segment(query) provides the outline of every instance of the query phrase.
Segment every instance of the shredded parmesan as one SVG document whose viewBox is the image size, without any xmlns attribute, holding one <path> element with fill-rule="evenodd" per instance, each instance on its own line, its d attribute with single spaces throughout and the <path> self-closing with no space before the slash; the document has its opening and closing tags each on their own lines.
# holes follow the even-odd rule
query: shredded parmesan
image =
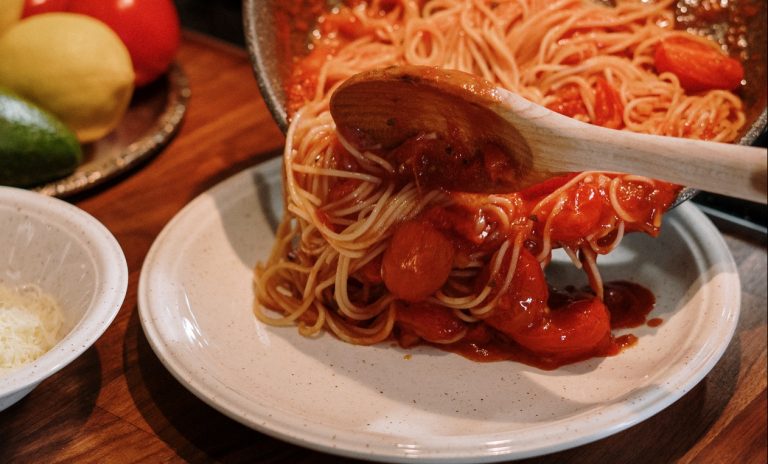
<svg viewBox="0 0 768 464">
<path fill-rule="evenodd" d="M 0 283 L 0 375 L 9 370 L 33 361 L 52 348 L 60 338 L 60 331 L 63 320 L 62 312 L 57 302 L 50 296 L 42 292 L 39 287 L 32 285 L 27 285 L 15 288 L 8 287 Z"/>
</svg>

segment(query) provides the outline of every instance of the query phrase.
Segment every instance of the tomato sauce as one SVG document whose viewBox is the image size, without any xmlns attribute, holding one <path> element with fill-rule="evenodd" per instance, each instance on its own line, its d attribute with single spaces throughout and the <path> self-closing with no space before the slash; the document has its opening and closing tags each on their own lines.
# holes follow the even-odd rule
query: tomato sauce
<svg viewBox="0 0 768 464">
<path fill-rule="evenodd" d="M 679 187 L 662 182 L 647 183 L 631 178 L 622 181 L 612 197 L 608 186 L 613 175 L 603 174 L 585 175 L 559 197 L 542 202 L 548 196 L 576 178 L 574 173 L 554 178 L 523 192 L 500 195 L 511 205 L 506 211 L 508 226 L 502 227 L 498 219 L 482 210 L 488 199 L 486 194 L 461 192 L 461 188 L 489 174 L 483 170 L 493 169 L 493 163 L 481 162 L 469 163 L 471 176 L 463 169 L 445 169 L 457 153 L 472 151 L 474 159 L 484 159 L 489 148 L 481 144 L 473 150 L 462 146 L 453 151 L 451 138 L 416 136 L 389 150 L 382 150 L 379 155 L 395 162 L 396 174 L 390 181 L 398 183 L 412 182 L 430 188 L 444 188 L 452 200 L 450 205 L 429 207 L 416 217 L 397 226 L 384 256 L 381 273 L 387 290 L 402 302 L 397 308 L 396 338 L 403 347 L 426 343 L 477 361 L 513 360 L 547 370 L 593 357 L 611 356 L 638 342 L 632 334 L 613 336 L 613 330 L 637 327 L 644 324 L 655 303 L 654 294 L 640 285 L 625 281 L 609 282 L 603 285 L 604 296 L 601 302 L 589 288 L 550 289 L 541 266 L 534 256 L 542 251 L 545 236 L 558 245 L 578 250 L 591 235 L 613 227 L 619 219 L 612 201 L 618 201 L 632 220 L 623 219 L 626 231 L 640 230 L 653 234 L 658 232 L 657 215 L 668 208 L 676 197 Z M 492 289 L 487 299 L 495 301 L 494 308 L 477 322 L 466 322 L 447 308 L 426 301 L 448 282 L 451 266 L 479 252 L 495 253 L 505 241 L 523 240 L 511 282 L 503 294 L 497 294 L 512 263 L 506 258 L 492 277 L 489 261 L 475 279 L 465 283 L 477 293 L 489 285 Z M 556 215 L 548 221 L 555 204 L 560 205 Z M 615 233 L 604 238 L 609 241 L 615 240 Z"/>
<path fill-rule="evenodd" d="M 663 322 L 663 319 L 661 318 L 654 318 L 647 321 L 647 325 L 650 327 L 656 327 L 660 326 Z"/>
<path fill-rule="evenodd" d="M 477 323 L 468 328 L 469 332 L 461 341 L 449 345 L 429 343 L 435 347 L 461 355 L 471 360 L 479 362 L 512 361 L 519 362 L 545 370 L 552 370 L 564 365 L 596 357 L 612 356 L 637 343 L 637 336 L 630 334 L 615 336 L 611 335 L 592 350 L 580 353 L 558 354 L 544 354 L 527 349 L 504 334 L 483 323 Z M 654 300 L 651 292 L 642 286 L 622 281 L 608 283 L 607 286 L 612 288 L 612 301 L 607 305 L 611 316 L 611 329 L 638 327 L 645 323 L 646 317 L 654 307 Z M 566 301 L 572 301 L 578 293 L 588 294 L 587 289 L 576 292 L 572 289 L 559 292 L 555 291 L 550 298 L 550 304 L 555 304 L 551 311 L 562 311 Z M 628 306 L 620 305 L 619 301 L 632 301 Z M 616 314 L 621 316 L 616 320 L 612 317 Z M 649 323 L 659 319 L 652 319 Z"/>
</svg>

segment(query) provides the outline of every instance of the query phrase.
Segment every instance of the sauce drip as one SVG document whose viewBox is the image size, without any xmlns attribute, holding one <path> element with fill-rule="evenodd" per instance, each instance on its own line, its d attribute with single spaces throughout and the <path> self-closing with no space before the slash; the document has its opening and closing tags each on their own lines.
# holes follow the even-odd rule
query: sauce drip
<svg viewBox="0 0 768 464">
<path fill-rule="evenodd" d="M 649 183 L 620 178 L 616 189 L 611 192 L 612 178 L 607 175 L 563 175 L 521 192 L 495 195 L 498 207 L 488 208 L 488 195 L 460 190 L 494 177 L 496 165 L 491 161 L 495 148 L 492 144 L 468 148 L 449 135 L 445 137 L 419 135 L 393 147 L 378 150 L 380 156 L 393 162 L 395 173 L 391 181 L 398 183 L 412 182 L 425 191 L 436 188 L 446 190 L 451 202 L 443 206 L 431 206 L 413 218 L 398 225 L 385 253 L 381 271 L 388 291 L 402 303 L 397 312 L 396 337 L 403 348 L 424 342 L 476 361 L 512 360 L 547 370 L 594 357 L 612 356 L 637 343 L 637 337 L 631 334 L 614 336 L 612 330 L 642 326 L 655 303 L 655 295 L 640 285 L 625 281 L 608 282 L 602 285 L 602 300 L 590 287 L 549 290 L 538 256 L 549 242 L 581 252 L 580 260 L 586 261 L 583 250 L 592 247 L 609 249 L 616 238 L 615 224 L 622 220 L 625 232 L 642 231 L 654 235 L 658 233 L 658 213 L 668 208 L 680 187 L 661 182 Z M 477 293 L 488 286 L 487 301 L 493 301 L 494 308 L 480 316 L 477 322 L 462 321 L 447 307 L 419 304 L 444 286 L 454 263 L 467 262 L 478 253 L 496 252 L 503 244 L 520 243 L 515 263 L 504 257 L 493 272 L 491 261 L 484 263 L 482 271 L 463 283 Z M 595 245 L 586 245 L 585 238 L 606 231 Z M 514 276 L 505 285 L 503 278 L 514 265 Z M 622 219 L 615 213 L 617 201 L 626 214 Z M 434 248 L 438 242 L 437 250 L 446 250 L 445 260 Z M 572 186 L 566 191 L 559 190 L 567 183 Z"/>
<path fill-rule="evenodd" d="M 639 341 L 634 334 L 626 334 L 619 336 L 612 336 L 592 352 L 575 356 L 542 355 L 523 348 L 508 337 L 485 324 L 475 324 L 470 328 L 466 337 L 456 343 L 448 344 L 428 343 L 443 350 L 455 353 L 478 362 L 514 361 L 546 370 L 552 370 L 565 365 L 595 357 L 613 356 L 634 345 Z M 654 307 L 655 299 L 652 293 L 643 286 L 625 281 L 615 281 L 604 284 L 607 290 L 605 303 L 611 314 L 611 329 L 638 327 L 646 323 L 646 317 Z M 562 290 L 551 291 L 549 303 L 553 311 L 560 310 L 571 303 L 593 297 L 589 289 L 569 287 Z M 652 319 L 648 324 L 653 322 L 661 319 Z"/>
</svg>

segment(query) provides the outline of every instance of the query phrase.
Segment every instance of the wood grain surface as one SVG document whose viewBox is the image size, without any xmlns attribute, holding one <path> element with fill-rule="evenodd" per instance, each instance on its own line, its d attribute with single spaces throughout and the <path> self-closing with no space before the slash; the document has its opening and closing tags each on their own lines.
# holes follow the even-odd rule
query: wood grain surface
<svg viewBox="0 0 768 464">
<path fill-rule="evenodd" d="M 179 384 L 163 366 L 150 347 L 138 321 L 137 288 L 142 263 L 154 239 L 169 220 L 194 197 L 238 171 L 278 154 L 284 140 L 262 101 L 245 52 L 186 32 L 178 58 L 190 79 L 192 96 L 183 128 L 167 149 L 127 176 L 71 201 L 103 222 L 111 230 L 125 251 L 130 273 L 127 296 L 117 318 L 97 343 L 71 364 L 47 380 L 20 402 L 0 413 L 0 463 L 55 462 L 113 463 L 130 462 L 247 462 L 334 463 L 354 461 L 303 449 L 260 434 L 218 413 Z M 711 462 L 766 463 L 767 459 L 766 398 L 766 239 L 723 229 L 726 240 L 738 264 L 743 290 L 741 315 L 736 335 L 719 363 L 699 385 L 671 406 L 645 422 L 603 440 L 552 455 L 521 461 L 527 463 L 624 463 Z"/>
</svg>

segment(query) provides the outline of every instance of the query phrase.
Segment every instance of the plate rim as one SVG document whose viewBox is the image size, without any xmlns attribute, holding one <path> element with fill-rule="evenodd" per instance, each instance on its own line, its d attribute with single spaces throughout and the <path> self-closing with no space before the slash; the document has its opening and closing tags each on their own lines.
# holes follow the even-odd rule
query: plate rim
<svg viewBox="0 0 768 464">
<path fill-rule="evenodd" d="M 195 371 L 187 366 L 178 354 L 163 345 L 161 332 L 153 322 L 150 297 L 150 275 L 161 252 L 162 245 L 177 225 L 207 202 L 219 198 L 230 189 L 256 174 L 278 169 L 281 165 L 281 158 L 277 157 L 250 167 L 222 181 L 199 195 L 181 209 L 166 225 L 156 238 L 145 258 L 138 283 L 138 305 L 140 322 L 151 347 L 162 363 L 183 386 L 208 405 L 234 420 L 257 431 L 281 440 L 314 450 L 341 456 L 385 462 L 464 462 L 467 458 L 477 462 L 494 462 L 512 459 L 519 459 L 547 454 L 583 445 L 612 435 L 644 421 L 674 403 L 699 383 L 714 367 L 730 344 L 738 322 L 741 303 L 740 280 L 735 261 L 721 234 L 703 213 L 688 201 L 675 209 L 685 224 L 693 221 L 698 228 L 686 228 L 699 242 L 703 237 L 716 243 L 708 248 L 710 260 L 715 258 L 726 267 L 719 272 L 723 275 L 720 285 L 733 295 L 729 305 L 723 305 L 722 312 L 726 313 L 727 331 L 719 330 L 715 346 L 707 352 L 692 376 L 674 384 L 674 388 L 664 394 L 656 392 L 639 413 L 635 411 L 629 420 L 614 421 L 608 426 L 567 439 L 545 448 L 493 450 L 478 445 L 462 454 L 450 449 L 451 454 L 431 451 L 427 454 L 410 455 L 393 446 L 389 448 L 366 447 L 362 445 L 343 447 L 346 442 L 336 437 L 332 442 L 309 430 L 292 427 L 290 421 L 267 416 L 255 417 L 253 413 L 239 411 L 236 402 L 213 390 L 210 382 L 196 378 Z"/>
</svg>

